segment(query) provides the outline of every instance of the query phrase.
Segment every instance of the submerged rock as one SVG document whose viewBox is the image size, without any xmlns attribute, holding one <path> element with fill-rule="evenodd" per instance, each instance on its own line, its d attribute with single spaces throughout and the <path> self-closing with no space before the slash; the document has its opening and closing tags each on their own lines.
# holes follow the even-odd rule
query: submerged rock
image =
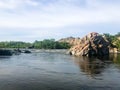
<svg viewBox="0 0 120 90">
<path fill-rule="evenodd" d="M 27 50 L 14 49 L 13 53 L 16 55 L 20 55 L 22 53 L 31 53 L 31 51 Z"/>
<path fill-rule="evenodd" d="M 14 49 L 13 53 L 16 55 L 20 55 L 22 52 L 19 48 L 18 49 Z"/>
<path fill-rule="evenodd" d="M 27 50 L 25 50 L 24 53 L 31 53 L 31 51 Z"/>
<path fill-rule="evenodd" d="M 102 56 L 109 55 L 109 43 L 105 37 L 95 32 L 93 32 L 89 34 L 84 37 L 80 40 L 79 44 L 73 45 L 74 46 L 70 48 L 69 52 L 71 55 L 80 56 Z"/>
</svg>

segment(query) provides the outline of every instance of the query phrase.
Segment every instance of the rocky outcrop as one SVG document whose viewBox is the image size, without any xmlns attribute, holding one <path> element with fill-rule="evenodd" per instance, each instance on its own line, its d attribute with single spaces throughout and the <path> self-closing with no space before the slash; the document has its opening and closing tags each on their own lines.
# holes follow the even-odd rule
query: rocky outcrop
<svg viewBox="0 0 120 90">
<path fill-rule="evenodd" d="M 69 38 L 64 38 L 59 40 L 59 42 L 66 42 L 73 46 L 76 45 L 80 44 L 81 40 L 80 38 L 68 37 Z"/>
<path fill-rule="evenodd" d="M 95 32 L 93 32 L 87 35 L 81 39 L 80 39 L 79 43 L 75 45 L 70 48 L 69 52 L 71 55 L 80 56 L 102 56 L 109 55 L 109 43 L 105 37 Z"/>
<path fill-rule="evenodd" d="M 11 50 L 1 49 L 0 50 L 0 56 L 12 56 L 12 54 L 13 54 Z"/>
</svg>

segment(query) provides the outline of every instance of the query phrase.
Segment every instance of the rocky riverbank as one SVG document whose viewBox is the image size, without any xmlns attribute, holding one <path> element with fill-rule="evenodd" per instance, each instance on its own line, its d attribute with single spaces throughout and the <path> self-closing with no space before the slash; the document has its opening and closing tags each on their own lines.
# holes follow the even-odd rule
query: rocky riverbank
<svg viewBox="0 0 120 90">
<path fill-rule="evenodd" d="M 22 53 L 31 53 L 31 51 L 30 50 L 26 50 L 25 48 L 25 50 L 15 49 L 0 49 L 0 56 L 12 56 L 13 54 L 18 55 Z"/>
<path fill-rule="evenodd" d="M 70 48 L 69 52 L 71 55 L 80 56 L 102 56 L 109 55 L 109 43 L 107 39 L 103 36 L 95 32 L 91 33 L 82 38 L 79 44 L 75 45 L 74 46 Z"/>
<path fill-rule="evenodd" d="M 67 42 L 72 45 L 72 46 L 69 51 L 69 54 L 77 56 L 104 56 L 109 55 L 110 51 L 109 48 L 110 50 L 110 42 L 106 39 L 107 38 L 103 35 L 98 34 L 100 33 L 92 32 L 80 39 L 81 38 L 76 38 L 70 37 L 72 38 L 61 39 L 60 42 Z M 111 50 L 112 52 L 112 49 Z"/>
<path fill-rule="evenodd" d="M 12 54 L 13 54 L 11 50 L 1 49 L 0 50 L 0 56 L 12 56 Z"/>
</svg>

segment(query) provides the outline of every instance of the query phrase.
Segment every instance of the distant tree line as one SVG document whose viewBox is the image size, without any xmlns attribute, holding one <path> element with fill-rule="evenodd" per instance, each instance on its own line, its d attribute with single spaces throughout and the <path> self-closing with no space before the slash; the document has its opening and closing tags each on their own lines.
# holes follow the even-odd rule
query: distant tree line
<svg viewBox="0 0 120 90">
<path fill-rule="evenodd" d="M 70 45 L 69 44 L 65 42 L 59 42 L 54 40 L 56 39 L 46 39 L 42 41 L 37 41 L 37 40 L 33 43 L 20 42 L 16 41 L 4 42 L 0 42 L 0 48 L 27 48 L 40 49 L 66 49 L 70 48 Z"/>
<path fill-rule="evenodd" d="M 9 41 L 11 42 L 5 41 L 7 42 L 0 42 L 0 48 L 25 48 L 31 46 L 31 43 L 29 43 L 18 41 Z"/>
<path fill-rule="evenodd" d="M 56 39 L 46 39 L 42 41 L 37 41 L 36 39 L 36 41 L 32 43 L 28 43 L 19 41 L 12 41 L 6 42 L 8 41 L 4 42 L 0 42 L 0 48 L 26 48 L 41 49 L 68 49 L 72 46 L 68 43 L 66 42 L 59 42 L 54 40 Z M 103 34 L 110 43 L 111 48 L 112 47 L 114 47 L 118 48 L 119 51 L 120 49 L 120 33 L 119 31 L 116 35 L 112 35 L 108 33 L 105 33 Z"/>
<path fill-rule="evenodd" d="M 70 45 L 69 44 L 65 42 L 59 42 L 54 40 L 56 39 L 46 39 L 42 41 L 35 41 L 33 44 L 34 48 L 39 49 L 66 49 L 70 48 Z"/>
</svg>

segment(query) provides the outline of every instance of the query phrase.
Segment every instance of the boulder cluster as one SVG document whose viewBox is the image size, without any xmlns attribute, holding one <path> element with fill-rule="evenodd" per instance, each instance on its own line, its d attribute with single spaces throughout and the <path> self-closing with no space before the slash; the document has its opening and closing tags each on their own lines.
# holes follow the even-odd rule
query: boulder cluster
<svg viewBox="0 0 120 90">
<path fill-rule="evenodd" d="M 77 45 L 73 45 L 70 49 L 69 52 L 71 55 L 80 56 L 102 56 L 109 55 L 109 43 L 107 39 L 102 35 L 99 34 L 95 32 L 93 32 L 80 39 L 78 43 L 75 44 Z"/>
</svg>

